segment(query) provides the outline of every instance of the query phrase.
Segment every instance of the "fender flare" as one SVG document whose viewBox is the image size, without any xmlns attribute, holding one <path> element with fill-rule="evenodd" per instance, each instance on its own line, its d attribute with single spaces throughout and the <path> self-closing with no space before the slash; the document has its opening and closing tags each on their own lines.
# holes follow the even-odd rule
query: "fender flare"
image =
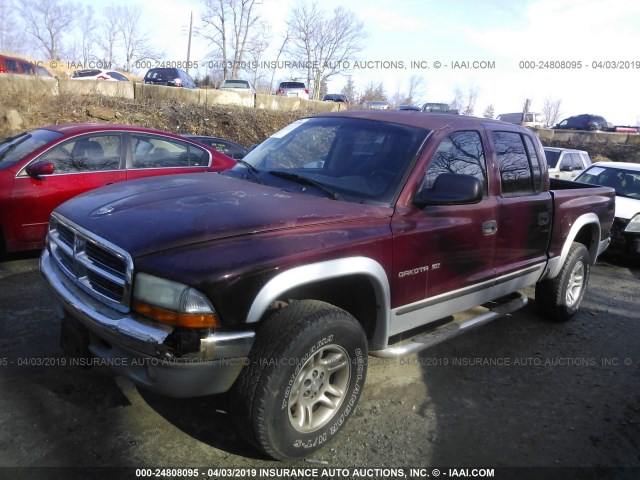
<svg viewBox="0 0 640 480">
<path fill-rule="evenodd" d="M 272 303 L 291 289 L 321 281 L 352 275 L 365 275 L 373 287 L 377 304 L 377 315 L 373 337 L 370 341 L 372 348 L 379 349 L 387 346 L 390 317 L 390 291 L 389 282 L 385 270 L 377 261 L 367 257 L 346 257 L 346 258 L 324 261 L 295 267 L 278 274 L 265 284 L 253 301 L 247 316 L 247 323 L 255 323 L 259 321 Z"/>
<path fill-rule="evenodd" d="M 546 272 L 542 279 L 554 278 L 558 275 L 568 256 L 571 246 L 581 229 L 586 226 L 590 226 L 593 234 L 591 244 L 586 246 L 589 252 L 591 265 L 595 264 L 598 256 L 603 250 L 601 246 L 600 225 L 599 217 L 594 213 L 587 213 L 577 218 L 569 231 L 561 252 L 559 256 L 549 260 Z"/>
</svg>

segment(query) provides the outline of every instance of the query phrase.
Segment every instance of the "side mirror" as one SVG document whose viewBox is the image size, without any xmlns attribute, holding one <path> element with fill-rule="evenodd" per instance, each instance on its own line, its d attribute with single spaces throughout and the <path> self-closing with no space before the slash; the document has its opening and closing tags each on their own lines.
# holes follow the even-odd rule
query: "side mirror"
<svg viewBox="0 0 640 480">
<path fill-rule="evenodd" d="M 413 202 L 417 207 L 422 208 L 428 205 L 450 205 L 473 204 L 482 201 L 484 188 L 482 183 L 478 178 L 468 175 L 448 173 L 443 173 L 437 177 L 431 189 L 424 189 L 418 192 Z"/>
<path fill-rule="evenodd" d="M 40 177 L 53 174 L 54 172 L 54 167 L 53 163 L 45 161 L 37 161 L 32 163 L 26 167 L 26 173 L 31 177 L 37 179 L 41 179 Z"/>
<path fill-rule="evenodd" d="M 560 171 L 565 172 L 571 172 L 573 171 L 573 167 L 570 165 L 563 165 L 560 167 Z"/>
</svg>

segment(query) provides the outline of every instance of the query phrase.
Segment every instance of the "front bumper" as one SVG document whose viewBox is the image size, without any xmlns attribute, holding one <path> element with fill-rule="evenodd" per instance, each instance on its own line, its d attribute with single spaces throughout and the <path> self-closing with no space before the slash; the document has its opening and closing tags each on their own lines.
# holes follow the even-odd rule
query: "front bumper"
<svg viewBox="0 0 640 480">
<path fill-rule="evenodd" d="M 74 285 L 57 266 L 46 249 L 40 259 L 40 269 L 57 299 L 56 311 L 61 318 L 72 316 L 88 331 L 88 350 L 101 360 L 100 364 L 109 366 L 114 372 L 127 378 L 142 387 L 171 397 L 191 397 L 225 392 L 229 389 L 248 360 L 247 357 L 254 341 L 255 331 L 229 332 L 215 332 L 201 339 L 199 351 L 180 356 L 164 342 L 174 328 L 148 321 L 130 314 L 124 314 L 108 307 L 87 294 Z"/>
</svg>

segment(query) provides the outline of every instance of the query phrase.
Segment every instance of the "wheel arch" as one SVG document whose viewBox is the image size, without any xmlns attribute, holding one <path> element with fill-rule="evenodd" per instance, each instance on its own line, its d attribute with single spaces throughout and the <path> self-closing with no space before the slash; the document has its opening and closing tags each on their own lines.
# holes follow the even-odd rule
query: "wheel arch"
<svg viewBox="0 0 640 480">
<path fill-rule="evenodd" d="M 559 256 L 549 261 L 549 267 L 544 278 L 554 278 L 558 275 L 568 256 L 571 246 L 575 242 L 584 244 L 588 251 L 591 265 L 595 264 L 601 249 L 600 223 L 599 218 L 595 213 L 587 213 L 579 217 L 573 224 L 569 231 L 561 252 Z"/>
<path fill-rule="evenodd" d="M 376 261 L 367 257 L 348 257 L 295 267 L 278 274 L 265 284 L 253 301 L 247 316 L 247 323 L 258 323 L 276 301 L 290 299 L 311 299 L 324 301 L 345 310 L 355 317 L 364 329 L 372 349 L 378 349 L 387 347 L 390 316 L 390 288 L 385 269 Z"/>
</svg>

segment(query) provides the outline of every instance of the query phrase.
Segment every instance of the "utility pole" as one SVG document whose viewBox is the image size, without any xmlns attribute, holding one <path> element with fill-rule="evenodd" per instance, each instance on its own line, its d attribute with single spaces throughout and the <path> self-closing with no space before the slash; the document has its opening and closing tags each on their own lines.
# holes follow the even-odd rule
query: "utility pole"
<svg viewBox="0 0 640 480">
<path fill-rule="evenodd" d="M 188 40 L 187 57 L 186 67 L 186 71 L 187 75 L 189 72 L 190 60 L 191 38 L 192 40 L 192 27 L 193 13 L 191 10 L 190 21 Z"/>
</svg>

